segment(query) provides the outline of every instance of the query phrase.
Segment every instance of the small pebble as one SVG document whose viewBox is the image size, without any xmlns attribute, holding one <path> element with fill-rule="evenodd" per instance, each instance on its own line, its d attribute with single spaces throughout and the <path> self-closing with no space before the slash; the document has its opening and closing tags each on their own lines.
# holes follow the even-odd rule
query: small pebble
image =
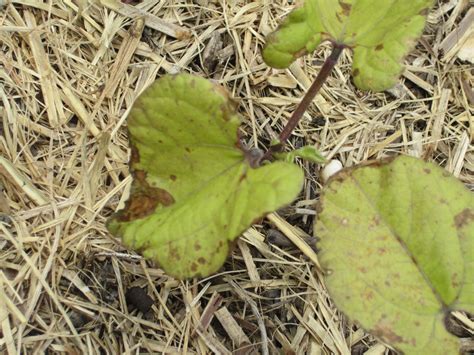
<svg viewBox="0 0 474 355">
<path fill-rule="evenodd" d="M 342 163 L 338 160 L 334 159 L 329 162 L 329 163 L 325 165 L 322 171 L 321 176 L 324 183 L 328 181 L 330 177 L 334 175 L 338 172 L 343 169 Z"/>
<path fill-rule="evenodd" d="M 128 289 L 125 296 L 126 298 L 127 305 L 137 309 L 144 314 L 148 312 L 154 303 L 153 299 L 147 294 L 145 290 L 140 287 L 133 287 Z"/>
<path fill-rule="evenodd" d="M 72 310 L 72 311 L 68 313 L 68 315 L 75 329 L 81 329 L 85 324 L 89 322 L 89 319 L 84 315 L 74 310 Z"/>
<path fill-rule="evenodd" d="M 291 247 L 295 246 L 293 244 L 287 237 L 277 230 L 273 229 L 269 229 L 266 236 L 266 242 L 267 240 L 268 244 L 275 245 L 279 247 Z"/>
</svg>

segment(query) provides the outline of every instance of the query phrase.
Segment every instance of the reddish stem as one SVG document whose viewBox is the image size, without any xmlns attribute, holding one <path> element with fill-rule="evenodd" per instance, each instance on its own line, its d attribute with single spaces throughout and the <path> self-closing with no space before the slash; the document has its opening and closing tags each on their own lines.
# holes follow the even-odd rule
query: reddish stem
<svg viewBox="0 0 474 355">
<path fill-rule="evenodd" d="M 329 57 L 325 61 L 320 71 L 314 81 L 290 118 L 287 124 L 284 128 L 279 137 L 279 144 L 270 147 L 265 154 L 262 160 L 269 159 L 273 153 L 281 150 L 285 144 L 305 112 L 329 76 L 345 46 L 337 43 L 333 43 L 332 51 Z"/>
</svg>

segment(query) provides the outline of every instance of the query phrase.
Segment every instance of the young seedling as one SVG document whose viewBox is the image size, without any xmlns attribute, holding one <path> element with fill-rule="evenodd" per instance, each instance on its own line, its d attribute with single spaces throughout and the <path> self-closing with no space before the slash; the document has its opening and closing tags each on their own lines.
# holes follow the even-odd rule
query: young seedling
<svg viewBox="0 0 474 355">
<path fill-rule="evenodd" d="M 446 330 L 444 322 L 452 310 L 462 310 L 474 313 L 474 199 L 472 194 L 456 179 L 437 166 L 412 158 L 400 157 L 392 160 L 354 167 L 337 174 L 323 191 L 315 231 L 320 241 L 320 265 L 328 271 L 326 282 L 329 292 L 340 310 L 379 338 L 407 354 L 453 354 L 459 351 L 458 341 Z M 346 0 L 306 0 L 303 6 L 293 11 L 276 32 L 270 36 L 263 53 L 266 63 L 276 68 L 285 68 L 298 57 L 312 51 L 324 40 L 332 44 L 332 51 L 312 85 L 293 114 L 280 136 L 280 140 L 266 155 L 270 156 L 284 144 L 330 73 L 343 49 L 348 48 L 354 52 L 352 74 L 355 85 L 361 89 L 379 91 L 392 87 L 403 69 L 401 62 L 421 33 L 431 0 Z"/>
<path fill-rule="evenodd" d="M 134 178 L 130 197 L 125 208 L 109 220 L 108 227 L 113 234 L 121 237 L 127 246 L 142 251 L 144 256 L 155 260 L 169 274 L 178 278 L 206 276 L 218 270 L 225 260 L 231 242 L 258 217 L 292 201 L 296 196 L 302 184 L 303 174 L 292 162 L 297 156 L 316 162 L 325 161 L 313 147 L 307 147 L 288 153 L 278 152 L 327 77 L 344 47 L 354 50 L 354 79 L 358 87 L 379 90 L 393 85 L 402 67 L 399 63 L 423 28 L 425 12 L 431 1 L 350 1 L 308 0 L 303 7 L 294 11 L 278 31 L 272 35 L 264 52 L 266 62 L 279 67 L 287 66 L 296 56 L 312 50 L 323 40 L 330 40 L 334 49 L 312 86 L 281 134 L 278 144 L 267 151 L 263 157 L 252 150 L 243 149 L 237 135 L 239 122 L 232 103 L 224 90 L 202 79 L 188 75 L 166 76 L 154 83 L 136 102 L 127 121 L 132 151 L 130 166 Z M 271 158 L 281 160 L 270 164 L 265 161 Z"/>
</svg>

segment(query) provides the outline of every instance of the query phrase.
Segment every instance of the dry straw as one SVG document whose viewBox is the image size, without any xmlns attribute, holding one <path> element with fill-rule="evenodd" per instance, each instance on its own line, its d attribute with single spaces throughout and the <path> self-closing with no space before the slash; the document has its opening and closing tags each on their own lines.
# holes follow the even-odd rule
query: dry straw
<svg viewBox="0 0 474 355">
<path fill-rule="evenodd" d="M 320 187 L 319 167 L 303 162 L 308 177 L 300 199 L 292 206 L 273 214 L 244 233 L 221 273 L 207 279 L 178 282 L 167 277 L 158 267 L 125 249 L 105 231 L 104 222 L 126 199 L 130 181 L 127 166 L 129 152 L 125 128 L 127 113 L 138 94 L 163 73 L 186 71 L 210 78 L 227 87 L 237 99 L 244 123 L 242 130 L 248 145 L 262 147 L 278 134 L 319 69 L 329 49 L 325 46 L 285 70 L 272 70 L 262 62 L 260 51 L 265 37 L 292 8 L 287 1 L 165 0 L 135 1 L 97 0 L 65 0 L 57 1 L 7 0 L 0 11 L 0 270 L 0 353 L 14 354 L 66 353 L 70 354 L 127 353 L 259 353 L 263 351 L 312 354 L 387 353 L 387 347 L 375 341 L 337 312 L 324 286 L 316 252 L 310 247 L 314 209 Z M 449 43 L 442 41 L 456 30 L 467 11 L 468 1 L 440 1 L 429 16 L 426 32 L 414 51 L 406 58 L 407 68 L 398 86 L 389 92 L 374 94 L 357 91 L 349 80 L 350 54 L 345 52 L 333 74 L 290 140 L 293 148 L 310 143 L 348 167 L 365 160 L 400 153 L 418 155 L 437 162 L 472 188 L 474 165 L 472 104 L 474 99 L 472 67 L 457 60 L 451 35 Z M 135 286 L 143 287 L 154 304 L 145 315 L 128 307 L 127 290 Z M 460 312 L 457 318 L 472 332 L 472 321 Z M 449 58 L 443 58 L 442 48 L 449 48 Z"/>
</svg>

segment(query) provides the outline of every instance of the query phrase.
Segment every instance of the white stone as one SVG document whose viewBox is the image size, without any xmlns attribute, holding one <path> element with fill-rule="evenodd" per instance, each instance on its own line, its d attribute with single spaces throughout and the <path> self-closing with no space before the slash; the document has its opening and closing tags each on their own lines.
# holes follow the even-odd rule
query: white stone
<svg viewBox="0 0 474 355">
<path fill-rule="evenodd" d="M 333 159 L 327 164 L 323 167 L 321 174 L 322 180 L 325 184 L 329 179 L 330 177 L 334 175 L 341 170 L 342 170 L 343 166 L 341 162 L 337 159 Z"/>
</svg>

